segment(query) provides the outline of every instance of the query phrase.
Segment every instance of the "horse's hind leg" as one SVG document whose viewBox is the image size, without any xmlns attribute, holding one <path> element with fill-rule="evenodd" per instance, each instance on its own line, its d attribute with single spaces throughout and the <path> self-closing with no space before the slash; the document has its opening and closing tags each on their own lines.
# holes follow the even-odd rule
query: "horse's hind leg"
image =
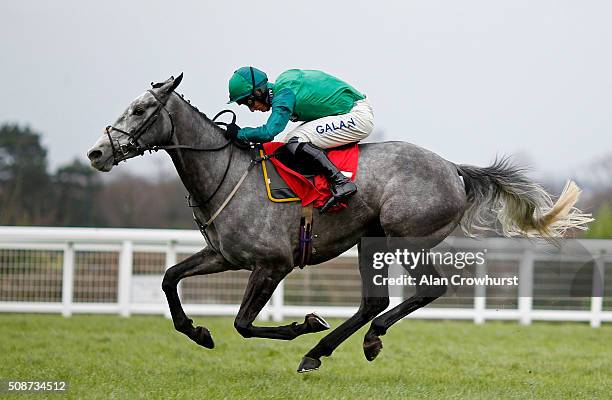
<svg viewBox="0 0 612 400">
<path fill-rule="evenodd" d="M 212 250 L 207 248 L 191 256 L 167 270 L 163 278 L 162 287 L 168 302 L 174 326 L 176 330 L 183 333 L 195 342 L 200 345 L 207 348 L 214 348 L 214 343 L 211 334 L 205 327 L 194 327 L 192 320 L 187 317 L 181 305 L 180 299 L 177 290 L 177 286 L 180 280 L 186 277 L 198 275 L 202 275 L 225 271 L 234 268 L 226 262 L 222 256 Z"/>
<path fill-rule="evenodd" d="M 397 306 L 380 315 L 373 320 L 370 328 L 364 338 L 363 348 L 365 357 L 369 361 L 374 360 L 377 356 L 382 348 L 382 343 L 380 336 L 384 335 L 390 326 L 409 314 L 427 305 L 445 294 L 446 290 L 446 285 L 418 285 L 416 294 Z M 432 279 L 441 277 L 433 266 L 427 263 L 423 263 L 410 272 L 411 277 L 415 279 L 415 282 L 420 282 L 422 276 L 426 275 L 431 283 Z"/>
<path fill-rule="evenodd" d="M 466 200 L 462 187 L 454 179 L 444 186 L 440 183 L 433 192 L 428 195 L 426 190 L 417 197 L 408 192 L 405 186 L 398 186 L 394 196 L 390 197 L 381 209 L 380 219 L 387 238 L 387 243 L 390 251 L 407 249 L 419 254 L 423 249 L 427 251 L 444 240 L 457 226 L 463 214 Z M 376 358 L 382 348 L 382 343 L 380 336 L 384 335 L 391 325 L 418 309 L 430 303 L 445 294 L 447 289 L 445 285 L 434 285 L 420 284 L 422 275 L 428 275 L 428 282 L 441 277 L 428 259 L 409 270 L 410 275 L 414 278 L 417 284 L 417 294 L 375 318 L 365 336 L 363 346 L 365 357 L 370 361 Z M 419 212 L 406 212 L 406 199 L 412 199 L 414 207 Z"/>
<path fill-rule="evenodd" d="M 310 314 L 306 315 L 304 322 L 300 324 L 295 322 L 289 325 L 273 327 L 259 327 L 253 325 L 254 320 L 271 297 L 275 289 L 281 281 L 292 269 L 276 269 L 268 266 L 264 267 L 259 266 L 255 268 L 251 274 L 240 308 L 235 320 L 235 328 L 245 338 L 255 337 L 285 340 L 291 340 L 303 334 L 317 332 L 329 329 L 329 326 L 326 321 L 314 314 Z"/>
<path fill-rule="evenodd" d="M 321 363 L 320 357 L 325 356 L 330 356 L 335 349 L 344 341 L 359 329 L 370 321 L 377 315 L 388 307 L 389 303 L 388 292 L 387 288 L 383 286 L 375 287 L 371 284 L 373 278 L 373 274 L 380 275 L 382 279 L 387 277 L 388 267 L 386 266 L 379 270 L 374 271 L 371 264 L 365 261 L 372 259 L 370 253 L 372 249 L 363 248 L 362 244 L 359 244 L 359 267 L 362 284 L 362 298 L 360 306 L 356 314 L 355 314 L 327 335 L 313 348 L 304 356 L 298 368 L 298 372 L 306 372 L 318 369 Z"/>
</svg>

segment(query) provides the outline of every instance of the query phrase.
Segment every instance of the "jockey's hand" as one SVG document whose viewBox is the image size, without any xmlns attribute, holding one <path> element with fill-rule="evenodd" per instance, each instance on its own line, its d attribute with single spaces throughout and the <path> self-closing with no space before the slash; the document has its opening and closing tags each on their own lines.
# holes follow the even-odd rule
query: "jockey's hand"
<svg viewBox="0 0 612 400">
<path fill-rule="evenodd" d="M 226 128 L 225 135 L 226 139 L 236 142 L 238 140 L 237 137 L 239 130 L 241 129 L 237 124 L 233 123 L 228 123 Z"/>
<path fill-rule="evenodd" d="M 232 142 L 240 148 L 248 148 L 249 146 L 249 142 L 238 139 L 238 132 L 239 132 L 241 128 L 237 125 L 234 123 L 229 123 L 226 128 L 225 135 L 226 139 Z"/>
</svg>

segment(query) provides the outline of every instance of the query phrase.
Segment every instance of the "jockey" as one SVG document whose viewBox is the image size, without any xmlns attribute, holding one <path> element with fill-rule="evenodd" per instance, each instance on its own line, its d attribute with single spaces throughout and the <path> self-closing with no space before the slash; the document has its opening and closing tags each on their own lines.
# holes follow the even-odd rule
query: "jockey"
<svg viewBox="0 0 612 400">
<path fill-rule="evenodd" d="M 239 140 L 259 143 L 272 141 L 275 136 L 284 130 L 289 120 L 304 122 L 279 139 L 286 143 L 286 147 L 293 155 L 298 156 L 322 172 L 330 184 L 331 198 L 321 209 L 321 214 L 340 201 L 346 199 L 357 192 L 356 185 L 341 173 L 338 169 L 328 158 L 324 150 L 360 141 L 369 135 L 373 128 L 373 114 L 371 106 L 364 95 L 348 84 L 321 71 L 292 69 L 286 71 L 279 75 L 275 83 L 268 82 L 267 74 L 254 67 L 242 67 L 235 71 L 229 82 L 230 103 L 235 102 L 240 105 L 246 105 L 251 111 L 272 112 L 265 125 L 254 128 L 244 128 L 232 133 Z"/>
</svg>

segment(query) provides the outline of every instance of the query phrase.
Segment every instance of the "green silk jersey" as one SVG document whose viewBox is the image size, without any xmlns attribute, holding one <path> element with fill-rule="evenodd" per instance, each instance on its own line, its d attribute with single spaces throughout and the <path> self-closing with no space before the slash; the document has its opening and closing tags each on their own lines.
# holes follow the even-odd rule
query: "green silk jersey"
<svg viewBox="0 0 612 400">
<path fill-rule="evenodd" d="M 239 131 L 238 138 L 242 140 L 254 142 L 266 142 L 271 140 L 286 127 L 289 120 L 300 121 L 310 121 L 329 116 L 345 114 L 351 110 L 355 102 L 364 99 L 364 95 L 345 82 L 321 71 L 313 70 L 307 70 L 291 69 L 280 74 L 275 83 L 269 83 L 268 87 L 271 91 L 271 114 L 266 124 L 256 128 L 244 128 Z"/>
</svg>

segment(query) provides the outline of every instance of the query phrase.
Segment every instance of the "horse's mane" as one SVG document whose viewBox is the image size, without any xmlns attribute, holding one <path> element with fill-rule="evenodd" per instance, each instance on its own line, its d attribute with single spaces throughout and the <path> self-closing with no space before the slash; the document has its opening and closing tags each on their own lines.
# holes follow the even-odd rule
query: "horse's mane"
<svg viewBox="0 0 612 400">
<path fill-rule="evenodd" d="M 175 91 L 172 93 L 174 94 L 180 99 L 181 99 L 184 104 L 188 105 L 191 109 L 195 111 L 202 117 L 207 121 L 213 122 L 206 116 L 206 114 L 199 110 L 196 106 L 191 104 L 190 100 L 184 98 L 184 95 Z"/>
<path fill-rule="evenodd" d="M 223 130 L 222 128 L 213 121 L 203 112 L 198 109 L 195 105 L 191 104 L 190 100 L 186 99 L 185 99 L 184 95 L 174 91 L 173 94 L 175 94 L 177 98 L 178 98 L 185 104 L 193 110 L 203 119 L 205 123 L 212 125 L 214 127 L 219 130 Z"/>
<path fill-rule="evenodd" d="M 194 111 L 202 118 L 203 118 L 205 122 L 215 127 L 220 130 L 224 130 L 212 120 L 204 113 L 198 109 L 195 105 L 191 104 L 190 100 L 185 98 L 183 94 L 173 91 L 173 92 L 182 102 L 188 106 Z M 151 82 L 151 85 L 154 89 L 162 87 L 166 82 Z"/>
</svg>

